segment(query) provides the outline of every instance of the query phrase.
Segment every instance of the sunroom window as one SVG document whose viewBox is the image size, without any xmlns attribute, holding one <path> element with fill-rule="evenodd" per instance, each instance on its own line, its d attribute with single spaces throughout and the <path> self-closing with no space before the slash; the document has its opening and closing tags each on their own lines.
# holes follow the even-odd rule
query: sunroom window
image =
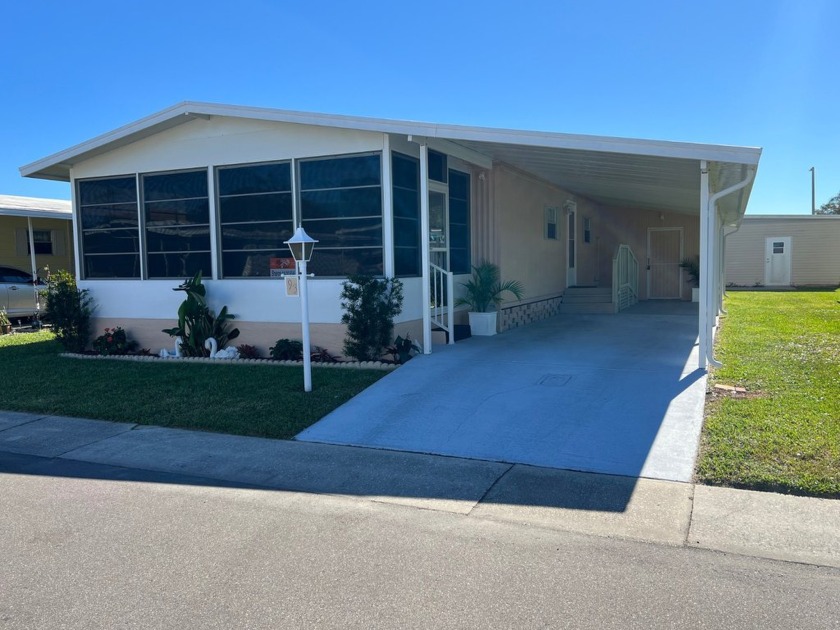
<svg viewBox="0 0 840 630">
<path fill-rule="evenodd" d="M 394 227 L 394 254 L 395 276 L 417 276 L 421 274 L 420 228 L 419 160 L 397 153 L 392 153 L 392 160 Z"/>
<path fill-rule="evenodd" d="M 207 170 L 143 175 L 143 197 L 147 263 L 147 274 L 149 278 L 183 278 L 192 276 L 200 270 L 205 277 L 211 276 L 211 256 Z"/>
<path fill-rule="evenodd" d="M 131 176 L 79 181 L 77 185 L 78 195 L 78 208 L 81 225 L 82 265 L 84 278 L 139 278 L 141 274 L 136 177 Z"/>
<path fill-rule="evenodd" d="M 357 273 L 379 275 L 383 273 L 382 200 L 381 183 L 381 155 L 369 154 L 299 161 L 300 201 L 300 219 L 305 230 L 313 238 L 319 241 L 309 267 L 313 273 L 323 276 L 345 276 Z"/>
<path fill-rule="evenodd" d="M 284 242 L 290 238 L 293 232 L 293 212 L 290 163 L 284 162 L 219 168 L 217 172 L 223 277 L 269 277 L 272 259 L 286 258 L 291 255 Z"/>
<path fill-rule="evenodd" d="M 470 273 L 471 269 L 470 252 L 470 174 L 450 169 L 449 174 L 449 220 L 450 242 L 450 271 L 457 273 Z"/>
</svg>

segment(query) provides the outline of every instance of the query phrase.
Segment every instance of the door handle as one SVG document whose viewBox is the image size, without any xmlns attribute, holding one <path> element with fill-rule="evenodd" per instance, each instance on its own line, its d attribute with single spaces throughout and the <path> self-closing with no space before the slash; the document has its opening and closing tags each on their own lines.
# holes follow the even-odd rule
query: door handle
<svg viewBox="0 0 840 630">
<path fill-rule="evenodd" d="M 11 286 L 7 288 L 10 290 L 17 291 L 18 289 L 18 287 L 16 286 Z"/>
</svg>

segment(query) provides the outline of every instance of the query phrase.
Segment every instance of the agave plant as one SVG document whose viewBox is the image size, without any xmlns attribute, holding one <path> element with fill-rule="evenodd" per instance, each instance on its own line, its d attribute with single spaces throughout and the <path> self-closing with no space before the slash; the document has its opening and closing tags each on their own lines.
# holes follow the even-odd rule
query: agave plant
<svg viewBox="0 0 840 630">
<path fill-rule="evenodd" d="M 491 303 L 497 310 L 504 300 L 504 293 L 510 293 L 517 299 L 522 299 L 525 290 L 520 282 L 509 280 L 504 282 L 500 282 L 500 272 L 498 266 L 484 260 L 477 266 L 472 266 L 473 272 L 471 279 L 462 285 L 465 289 L 465 294 L 456 300 L 456 306 L 467 305 L 474 312 L 489 312 Z"/>
</svg>

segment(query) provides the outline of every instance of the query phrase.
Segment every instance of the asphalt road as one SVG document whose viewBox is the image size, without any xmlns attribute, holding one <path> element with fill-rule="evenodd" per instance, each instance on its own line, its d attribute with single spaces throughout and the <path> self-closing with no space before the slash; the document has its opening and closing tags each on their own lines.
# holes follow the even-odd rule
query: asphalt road
<svg viewBox="0 0 840 630">
<path fill-rule="evenodd" d="M 586 536 L 350 497 L 173 483 L 193 480 L 161 475 L 153 481 L 95 479 L 93 474 L 71 478 L 0 473 L 0 628 L 599 628 L 763 628 L 840 628 L 840 570 L 705 551 Z"/>
</svg>

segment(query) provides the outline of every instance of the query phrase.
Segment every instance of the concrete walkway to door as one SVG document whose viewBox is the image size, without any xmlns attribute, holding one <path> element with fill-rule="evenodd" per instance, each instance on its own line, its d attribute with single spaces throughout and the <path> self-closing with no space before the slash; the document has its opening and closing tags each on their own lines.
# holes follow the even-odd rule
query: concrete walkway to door
<svg viewBox="0 0 840 630">
<path fill-rule="evenodd" d="M 618 315 L 562 315 L 489 338 L 474 337 L 452 346 L 435 347 L 433 354 L 417 357 L 387 376 L 297 436 L 297 440 L 419 452 L 558 468 L 679 481 L 691 481 L 702 422 L 706 381 L 705 372 L 697 369 L 697 305 L 676 303 L 660 306 L 645 302 Z"/>
</svg>

